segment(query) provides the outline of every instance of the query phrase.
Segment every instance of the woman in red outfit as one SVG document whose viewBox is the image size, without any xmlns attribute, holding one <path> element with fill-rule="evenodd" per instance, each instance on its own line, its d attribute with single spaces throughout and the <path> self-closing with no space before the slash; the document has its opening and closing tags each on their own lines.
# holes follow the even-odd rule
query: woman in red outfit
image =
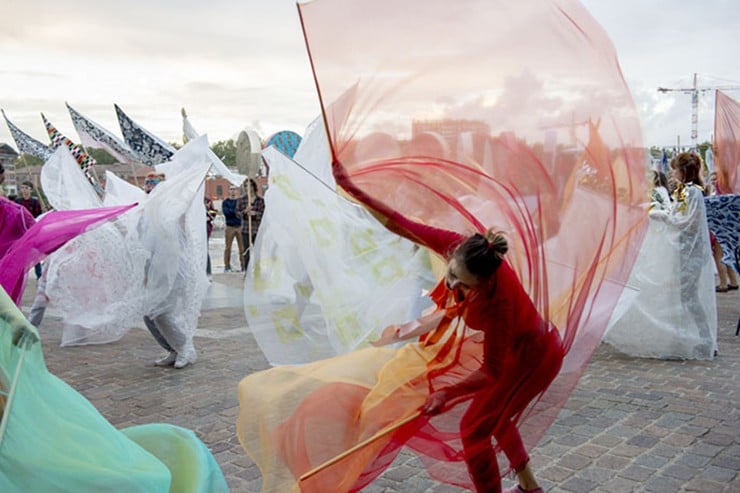
<svg viewBox="0 0 740 493">
<path fill-rule="evenodd" d="M 447 294 L 462 302 L 462 316 L 467 326 L 483 333 L 483 365 L 461 382 L 433 392 L 422 409 L 427 414 L 436 414 L 443 410 L 448 402 L 472 395 L 473 399 L 461 422 L 461 432 L 465 459 L 477 492 L 500 492 L 500 474 L 491 437 L 495 438 L 519 477 L 519 486 L 506 491 L 542 492 L 529 465 L 529 458 L 513 420 L 522 412 L 528 403 L 547 388 L 559 371 L 563 355 L 558 332 L 542 319 L 522 287 L 512 269 L 504 260 L 508 245 L 503 235 L 489 232 L 485 236 L 477 234 L 469 238 L 455 250 L 448 264 L 445 280 Z M 508 403 L 503 409 L 501 403 Z"/>
<path fill-rule="evenodd" d="M 519 480 L 519 485 L 505 492 L 542 492 L 529 465 L 529 458 L 515 424 L 530 402 L 543 393 L 558 374 L 564 355 L 557 329 L 542 319 L 504 256 L 508 249 L 507 241 L 501 233 L 476 234 L 468 238 L 456 234 L 418 225 L 397 217 L 418 239 L 424 238 L 439 248 L 447 242 L 451 252 L 445 277 L 431 294 L 439 310 L 423 318 L 400 327 L 388 327 L 377 345 L 403 340 L 426 333 L 440 325 L 440 319 L 460 316 L 469 328 L 481 331 L 483 336 L 483 364 L 460 382 L 433 391 L 422 408 L 423 414 L 432 415 L 449 410 L 456 404 L 472 397 L 471 402 L 460 423 L 464 457 L 477 492 L 501 492 L 501 478 L 492 437 L 507 457 Z"/>
<path fill-rule="evenodd" d="M 504 258 L 509 246 L 504 236 L 489 229 L 485 235 L 477 233 L 470 237 L 415 222 L 394 211 L 356 186 L 342 167 L 335 164 L 334 171 L 338 183 L 355 197 L 384 218 L 388 228 L 434 251 L 449 261 L 445 277 L 430 294 L 438 309 L 434 313 L 400 327 L 389 327 L 374 345 L 381 345 L 422 335 L 448 323 L 456 317 L 461 317 L 467 327 L 483 333 L 483 359 L 481 367 L 462 380 L 442 388 L 434 389 L 435 375 L 430 375 L 430 386 L 433 390 L 422 409 L 425 414 L 432 415 L 445 411 L 464 400 L 473 399 L 459 424 L 465 460 L 477 493 L 497 493 L 501 491 L 501 475 L 491 437 L 495 438 L 499 449 L 503 450 L 518 478 L 519 485 L 505 492 L 542 492 L 529 465 L 529 458 L 516 425 L 531 402 L 543 394 L 558 374 L 565 354 L 557 328 L 542 318 L 511 266 Z"/>
</svg>

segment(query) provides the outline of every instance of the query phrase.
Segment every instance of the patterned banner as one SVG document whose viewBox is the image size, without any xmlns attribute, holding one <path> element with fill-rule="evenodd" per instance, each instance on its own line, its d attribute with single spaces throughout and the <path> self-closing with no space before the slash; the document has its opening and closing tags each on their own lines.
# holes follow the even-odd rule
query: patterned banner
<svg viewBox="0 0 740 493">
<path fill-rule="evenodd" d="M 152 166 L 166 162 L 175 153 L 176 149 L 137 124 L 132 120 L 116 105 L 114 105 L 117 115 L 122 134 L 126 143 L 145 165 Z"/>
<path fill-rule="evenodd" d="M 71 118 L 83 146 L 95 148 L 102 148 L 122 163 L 135 163 L 139 161 L 132 150 L 123 141 L 107 130 L 84 116 L 74 109 L 68 104 L 66 104 Z"/>
<path fill-rule="evenodd" d="M 56 150 L 59 146 L 64 145 L 69 149 L 72 155 L 76 160 L 83 172 L 88 172 L 96 162 L 92 157 L 87 154 L 82 146 L 73 142 L 54 127 L 46 118 L 42 113 L 41 115 L 48 133 L 50 139 L 52 143 L 51 148 L 52 150 Z"/>
<path fill-rule="evenodd" d="M 740 264 L 736 265 L 735 250 L 740 244 L 740 194 L 724 194 L 704 198 L 706 209 L 707 222 L 710 229 L 722 246 L 723 254 L 722 262 L 728 265 L 734 265 L 740 270 Z"/>
<path fill-rule="evenodd" d="M 4 118 L 18 149 L 21 154 L 26 153 L 46 161 L 52 155 L 52 149 L 19 129 L 19 128 L 9 121 L 3 110 L 0 110 Z"/>
</svg>

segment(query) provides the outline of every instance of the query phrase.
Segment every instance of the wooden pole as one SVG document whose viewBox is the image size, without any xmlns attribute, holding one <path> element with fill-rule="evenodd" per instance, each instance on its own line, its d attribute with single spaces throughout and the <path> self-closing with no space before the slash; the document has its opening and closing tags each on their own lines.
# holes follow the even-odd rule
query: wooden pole
<svg viewBox="0 0 740 493">
<path fill-rule="evenodd" d="M 249 177 L 248 180 L 247 191 L 248 203 L 248 207 L 250 211 L 247 216 L 248 222 L 248 244 L 247 246 L 251 261 L 252 239 L 252 211 L 251 209 L 253 200 L 252 193 L 252 183 L 256 183 L 252 177 Z"/>
<path fill-rule="evenodd" d="M 413 414 L 396 423 L 389 426 L 381 430 L 371 437 L 368 438 L 357 444 L 351 448 L 316 467 L 303 475 L 299 478 L 299 482 L 304 481 L 345 458 L 356 451 L 368 445 L 393 432 L 422 415 L 421 409 Z"/>
</svg>

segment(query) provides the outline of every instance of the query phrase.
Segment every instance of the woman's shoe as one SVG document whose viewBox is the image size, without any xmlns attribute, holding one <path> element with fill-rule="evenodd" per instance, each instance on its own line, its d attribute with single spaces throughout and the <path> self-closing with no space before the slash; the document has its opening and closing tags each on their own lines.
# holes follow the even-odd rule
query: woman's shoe
<svg viewBox="0 0 740 493">
<path fill-rule="evenodd" d="M 174 364 L 178 356 L 176 352 L 172 351 L 166 355 L 166 356 L 155 361 L 154 364 L 157 366 L 170 366 Z"/>
<path fill-rule="evenodd" d="M 197 354 L 194 348 L 191 347 L 186 349 L 182 352 L 177 354 L 176 359 L 174 363 L 174 368 L 179 369 L 183 368 L 191 364 L 196 362 L 197 358 Z"/>
<path fill-rule="evenodd" d="M 739 288 L 739 286 L 737 285 L 728 285 L 727 288 L 727 290 L 738 290 Z"/>
<path fill-rule="evenodd" d="M 716 292 L 726 292 L 731 288 L 727 287 L 724 287 L 716 286 L 715 289 Z M 734 288 L 737 289 L 737 287 Z"/>
</svg>

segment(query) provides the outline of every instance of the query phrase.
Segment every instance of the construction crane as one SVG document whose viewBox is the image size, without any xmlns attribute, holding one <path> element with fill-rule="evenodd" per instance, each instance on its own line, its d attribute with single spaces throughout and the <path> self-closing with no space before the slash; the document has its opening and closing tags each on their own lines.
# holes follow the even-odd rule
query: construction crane
<svg viewBox="0 0 740 493">
<path fill-rule="evenodd" d="M 698 109 L 699 93 L 703 93 L 709 91 L 721 90 L 725 91 L 730 90 L 736 90 L 740 89 L 740 86 L 726 86 L 722 87 L 718 86 L 708 87 L 699 87 L 697 83 L 697 73 L 693 73 L 693 85 L 689 88 L 672 88 L 660 87 L 656 90 L 663 93 L 672 92 L 680 92 L 686 94 L 691 94 L 692 103 L 691 130 L 691 139 L 692 145 L 696 150 L 698 147 Z"/>
</svg>

